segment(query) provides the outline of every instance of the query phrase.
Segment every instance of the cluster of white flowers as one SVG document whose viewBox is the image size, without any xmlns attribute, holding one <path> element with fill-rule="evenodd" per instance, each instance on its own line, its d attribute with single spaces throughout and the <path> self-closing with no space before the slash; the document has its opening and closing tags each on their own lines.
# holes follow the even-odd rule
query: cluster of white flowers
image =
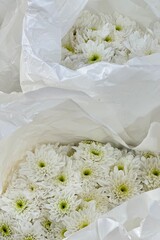
<svg viewBox="0 0 160 240">
<path fill-rule="evenodd" d="M 72 69 L 77 69 L 84 66 L 97 62 L 102 61 L 119 64 L 124 64 L 130 59 L 134 57 L 140 57 L 160 52 L 160 22 L 156 22 L 151 25 L 150 28 L 146 28 L 142 27 L 137 23 L 129 18 L 116 13 L 111 16 L 93 14 L 88 11 L 83 11 L 81 15 L 75 24 L 72 28 L 62 40 L 62 59 L 61 63 L 65 66 Z"/>
<path fill-rule="evenodd" d="M 70 235 L 94 222 L 98 217 L 132 197 L 143 192 L 160 187 L 160 159 L 158 154 L 142 152 L 135 152 L 124 149 L 122 150 L 113 147 L 109 144 L 103 144 L 92 141 L 82 141 L 77 145 L 71 146 L 69 145 L 63 146 L 56 144 L 50 144 L 38 146 L 32 151 L 27 152 L 25 158 L 20 164 L 13 177 L 11 182 L 6 191 L 0 198 L 0 239 L 3 240 L 61 240 Z"/>
</svg>

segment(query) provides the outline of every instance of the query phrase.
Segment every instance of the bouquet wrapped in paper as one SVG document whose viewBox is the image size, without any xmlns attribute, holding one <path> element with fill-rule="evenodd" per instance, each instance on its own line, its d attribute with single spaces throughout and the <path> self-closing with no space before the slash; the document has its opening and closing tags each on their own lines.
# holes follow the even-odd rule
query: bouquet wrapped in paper
<svg viewBox="0 0 160 240">
<path fill-rule="evenodd" d="M 29 1 L 28 8 L 24 21 L 22 54 L 21 63 L 21 83 L 23 91 L 28 91 L 46 86 L 55 86 L 70 89 L 80 89 L 92 95 L 95 93 L 95 88 L 100 85 L 103 88 L 108 78 L 112 79 L 115 77 L 121 78 L 124 74 L 131 78 L 133 74 L 137 74 L 141 75 L 141 70 L 146 74 L 154 71 L 154 67 L 158 67 L 160 63 L 160 27 L 158 11 L 158 2 L 144 0 L 139 2 L 132 0 L 110 1 L 112 0 L 97 0 L 59 1 L 48 1 Z"/>
<path fill-rule="evenodd" d="M 60 240 L 66 237 L 70 239 L 98 239 L 107 239 L 116 240 L 118 236 L 121 239 L 137 239 L 130 236 L 139 237 L 138 227 L 147 228 L 147 221 L 158 223 L 157 215 L 152 216 L 159 207 L 157 202 L 150 211 L 152 201 L 159 200 L 159 190 L 155 190 L 154 194 L 147 194 L 137 198 L 117 209 L 115 207 L 127 200 L 146 191 L 158 188 L 160 181 L 160 160 L 159 153 L 160 139 L 158 114 L 159 116 L 159 92 L 157 88 L 158 80 L 148 82 L 149 89 L 154 88 L 154 96 L 151 101 L 152 91 L 148 91 L 148 95 L 141 100 L 142 95 L 141 91 L 137 92 L 135 108 L 135 97 L 131 94 L 138 87 L 135 79 L 129 92 L 124 91 L 127 85 L 120 83 L 112 87 L 109 92 L 105 91 L 105 97 L 100 101 L 81 92 L 75 91 L 46 88 L 25 94 L 0 95 L 0 137 L 1 166 L 0 173 L 0 188 L 1 192 L 0 203 L 0 238 L 5 239 L 53 239 Z M 146 202 L 141 213 L 137 210 L 137 203 Z M 159 235 L 158 229 L 154 230 L 150 228 L 151 233 L 145 236 Z M 124 216 L 118 217 L 120 212 L 125 212 Z M 117 109 L 116 100 L 120 103 Z M 125 106 L 129 94 L 130 98 Z M 147 234 L 144 228 L 142 233 Z M 111 209 L 113 210 L 104 216 Z M 117 88 L 119 88 L 117 96 Z M 122 112 L 122 104 L 124 107 Z"/>
</svg>

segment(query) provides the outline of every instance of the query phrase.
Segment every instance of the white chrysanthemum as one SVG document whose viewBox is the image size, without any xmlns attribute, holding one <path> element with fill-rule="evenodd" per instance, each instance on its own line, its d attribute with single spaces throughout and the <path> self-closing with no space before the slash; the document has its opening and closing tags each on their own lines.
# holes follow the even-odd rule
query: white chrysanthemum
<svg viewBox="0 0 160 240">
<path fill-rule="evenodd" d="M 104 163 L 108 165 L 112 165 L 115 160 L 116 157 L 119 156 L 120 152 L 119 150 L 115 149 L 109 144 L 103 145 L 99 143 L 91 142 L 90 144 L 83 142 L 81 142 L 78 147 L 74 147 L 74 148 L 76 151 L 74 155 L 74 156 L 77 160 L 81 160 L 82 159 L 86 161 L 90 161 L 95 162 Z"/>
<path fill-rule="evenodd" d="M 117 205 L 140 193 L 142 188 L 141 183 L 140 185 L 140 180 L 137 179 L 137 174 L 131 171 L 126 174 L 122 171 L 120 171 L 115 167 L 113 172 L 110 173 L 110 174 L 104 183 L 105 187 L 104 188 L 105 193 L 110 197 L 110 202 L 115 204 Z"/>
<path fill-rule="evenodd" d="M 96 31 L 97 36 L 98 36 L 105 41 L 109 43 L 114 41 L 114 35 L 112 39 L 111 35 L 112 36 L 114 32 L 114 28 L 112 24 L 108 23 L 106 23 L 100 30 Z"/>
<path fill-rule="evenodd" d="M 26 175 L 31 181 L 36 182 L 47 180 L 54 176 L 56 173 L 64 164 L 63 158 L 58 155 L 55 151 L 55 150 L 45 145 L 43 145 L 38 148 L 36 148 L 34 152 L 28 152 L 26 158 L 26 162 L 20 166 L 20 174 L 22 175 Z"/>
<path fill-rule="evenodd" d="M 69 57 L 68 57 L 63 61 L 60 63 L 66 67 L 71 69 L 74 70 L 78 69 L 82 67 L 86 66 L 85 60 L 85 56 L 84 58 L 83 54 L 77 54 L 73 55 Z"/>
<path fill-rule="evenodd" d="M 97 31 L 94 31 L 90 29 L 84 29 L 80 31 L 77 31 L 77 33 L 76 37 L 74 41 L 75 45 L 75 53 L 80 55 L 83 61 L 85 61 L 85 55 L 83 53 L 83 48 L 89 40 L 90 41 L 97 42 L 97 44 L 103 43 L 102 42 L 101 38 L 97 35 Z M 79 54 L 83 54 L 82 56 Z"/>
<path fill-rule="evenodd" d="M 75 27 L 78 28 L 86 28 L 90 29 L 94 31 L 95 30 L 97 30 L 103 26 L 104 22 L 103 23 L 103 18 L 100 16 L 93 14 L 89 11 L 85 10 L 86 11 L 83 11 L 81 15 L 77 20 L 75 24 Z"/>
<path fill-rule="evenodd" d="M 108 18 L 109 22 L 111 22 L 114 26 L 114 30 L 116 38 L 119 38 L 117 39 L 122 40 L 130 35 L 133 31 L 137 29 L 137 25 L 135 21 L 132 20 L 125 16 L 123 16 L 117 13 L 114 13 L 113 15 Z"/>
<path fill-rule="evenodd" d="M 115 54 L 112 59 L 113 63 L 119 64 L 121 65 L 126 63 L 129 59 L 129 54 L 130 52 L 126 49 L 120 49 L 123 47 L 121 46 L 116 47 L 119 48 L 119 49 L 115 51 Z M 116 41 L 115 44 L 117 43 Z"/>
<path fill-rule="evenodd" d="M 87 43 L 83 43 L 81 44 L 81 48 L 85 58 L 86 58 L 86 64 L 92 64 L 97 62 L 104 61 L 110 62 L 114 54 L 114 52 L 113 48 L 109 47 L 107 48 L 106 49 L 105 44 L 92 41 L 93 40 L 89 40 Z"/>
<path fill-rule="evenodd" d="M 62 53 L 62 60 L 66 58 L 66 57 L 71 55 L 74 54 L 75 50 L 71 40 L 70 38 L 70 34 L 67 34 L 62 40 L 62 48 L 63 46 L 62 50 L 63 48 Z"/>
<path fill-rule="evenodd" d="M 25 193 L 30 200 L 38 198 L 43 198 L 43 197 L 46 193 L 46 189 L 45 184 L 43 187 L 43 184 L 39 184 L 32 182 L 25 176 L 18 177 L 16 176 L 18 178 L 12 180 L 11 186 L 9 186 L 6 192 L 7 193 L 14 192 L 16 188 L 16 191 L 25 191 Z"/>
<path fill-rule="evenodd" d="M 141 160 L 144 160 L 152 158 L 157 158 L 160 156 L 156 153 L 150 152 L 151 151 L 145 152 L 137 152 L 139 151 L 136 152 L 137 156 L 139 156 Z"/>
<path fill-rule="evenodd" d="M 60 222 L 55 224 L 54 233 L 54 239 L 57 240 L 63 240 L 65 237 L 65 235 L 67 231 L 66 225 L 65 227 L 64 223 Z"/>
<path fill-rule="evenodd" d="M 32 224 L 29 222 L 24 222 L 20 224 L 18 228 L 18 232 L 16 240 L 42 240 L 42 237 L 44 233 L 42 229 L 39 224 L 35 223 L 36 224 Z"/>
<path fill-rule="evenodd" d="M 78 68 L 78 63 L 77 62 L 75 63 L 70 57 L 66 57 L 65 59 L 61 61 L 61 65 L 65 66 L 65 67 L 70 69 L 75 70 Z"/>
<path fill-rule="evenodd" d="M 87 207 L 89 203 L 90 204 L 91 201 L 93 201 L 95 202 L 96 210 L 97 212 L 102 213 L 106 213 L 109 209 L 110 205 L 109 207 L 109 201 L 108 196 L 101 191 L 101 187 L 100 189 L 92 188 L 86 186 L 83 188 L 83 192 L 78 196 L 82 199 L 82 205 L 81 203 L 82 208 L 84 204 L 84 208 L 86 205 Z"/>
<path fill-rule="evenodd" d="M 71 145 L 57 145 L 59 146 L 54 146 L 54 150 L 55 150 L 57 154 L 64 155 L 66 157 L 72 157 L 72 155 L 73 155 L 75 151 L 72 147 Z"/>
<path fill-rule="evenodd" d="M 117 167 L 118 170 L 120 171 L 120 170 L 125 172 L 126 173 L 130 172 L 131 171 L 136 172 L 137 174 L 139 173 L 140 165 L 140 158 L 138 157 L 133 156 L 135 155 L 129 154 L 125 156 L 124 156 L 119 159 L 111 166 L 111 170 L 114 170 L 114 167 Z"/>
<path fill-rule="evenodd" d="M 152 190 L 160 187 L 160 158 L 152 157 L 151 158 L 143 159 L 141 162 L 141 172 L 142 180 L 144 187 L 145 191 Z"/>
<path fill-rule="evenodd" d="M 80 203 L 81 201 L 77 199 L 77 197 L 74 193 L 69 190 L 65 190 L 56 194 L 54 198 L 48 199 L 48 203 L 46 204 L 46 208 L 47 208 L 50 214 L 50 218 L 53 220 L 57 221 L 57 222 L 61 221 L 64 217 L 64 216 L 68 215 L 75 210 Z"/>
<path fill-rule="evenodd" d="M 49 181 L 49 184 L 50 188 L 54 188 L 57 189 L 62 190 L 66 188 L 68 188 L 74 190 L 75 193 L 79 193 L 77 192 L 81 191 L 81 179 L 79 174 L 75 171 L 74 170 L 73 166 L 73 162 L 69 159 L 66 158 L 66 165 L 57 172 L 56 176 Z"/>
<path fill-rule="evenodd" d="M 151 35 L 147 34 L 146 34 L 143 36 L 137 31 L 130 35 L 128 39 L 125 43 L 126 48 L 130 51 L 130 58 L 137 57 L 146 56 L 144 55 L 149 55 L 160 52 L 160 45 L 158 44 L 158 40 L 153 38 Z"/>
<path fill-rule="evenodd" d="M 43 218 L 42 216 L 40 220 L 41 222 L 40 221 L 41 225 L 43 228 L 45 232 L 51 232 L 52 231 L 53 233 L 54 226 L 54 222 L 49 219 L 49 217 L 44 216 Z"/>
<path fill-rule="evenodd" d="M 91 186 L 96 186 L 98 185 L 98 181 L 104 176 L 102 170 L 101 166 L 99 164 L 95 163 L 93 164 L 92 162 L 86 161 L 81 160 L 81 162 L 77 162 L 77 173 L 79 173 L 81 179 L 82 185 Z"/>
<path fill-rule="evenodd" d="M 30 199 L 27 195 L 26 192 L 19 191 L 13 192 L 9 192 L 1 197 L 0 202 L 1 208 L 2 210 L 18 219 L 20 219 L 19 218 L 28 220 L 28 221 L 38 217 L 40 213 L 40 211 L 38 205 L 39 204 L 38 199 L 33 199 L 35 200 Z"/>
<path fill-rule="evenodd" d="M 13 216 L 11 215 L 9 215 L 5 213 L 0 213 L 0 239 L 3 240 L 13 240 L 15 239 L 16 229 L 17 225 L 16 220 L 13 220 Z"/>
<path fill-rule="evenodd" d="M 87 209 L 80 211 L 71 213 L 71 215 L 64 218 L 64 222 L 66 226 L 67 230 L 67 232 L 65 234 L 66 238 L 67 237 L 76 232 L 88 226 L 97 219 L 98 215 L 95 209 L 95 206 L 92 202 Z"/>
<path fill-rule="evenodd" d="M 54 239 L 54 235 L 55 229 L 54 231 L 55 226 L 55 222 L 52 221 L 49 216 L 49 213 L 45 211 L 35 223 L 35 225 L 36 223 L 39 228 L 39 225 L 42 230 L 42 239 Z"/>
</svg>

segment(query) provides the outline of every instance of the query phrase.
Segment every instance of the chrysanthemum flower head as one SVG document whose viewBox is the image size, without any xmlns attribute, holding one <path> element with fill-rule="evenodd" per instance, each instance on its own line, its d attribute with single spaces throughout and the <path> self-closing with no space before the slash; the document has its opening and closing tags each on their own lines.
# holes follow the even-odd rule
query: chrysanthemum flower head
<svg viewBox="0 0 160 240">
<path fill-rule="evenodd" d="M 36 223 L 32 224 L 31 222 L 23 222 L 18 228 L 18 239 L 27 240 L 41 240 L 44 233 L 41 227 Z"/>
<path fill-rule="evenodd" d="M 142 181 L 144 185 L 144 187 L 146 191 L 155 189 L 160 187 L 160 158 L 158 157 L 149 157 L 151 158 L 143 159 L 142 158 L 141 167 L 141 171 Z"/>
<path fill-rule="evenodd" d="M 102 170 L 101 166 L 97 163 L 96 162 L 94 163 L 91 161 L 87 161 L 81 160 L 79 163 L 77 160 L 77 167 L 75 168 L 77 173 L 80 177 L 80 181 L 82 185 L 82 191 L 83 189 L 83 185 L 97 186 L 99 179 L 103 178 L 102 177 Z"/>
<path fill-rule="evenodd" d="M 72 169 L 74 169 L 73 162 L 73 161 L 67 158 L 66 157 L 66 162 L 65 166 L 58 171 L 55 177 L 51 179 L 50 183 L 49 181 L 50 187 L 57 189 L 62 190 L 66 188 L 69 188 L 74 189 L 75 193 L 77 192 L 78 193 L 80 188 L 81 188 L 80 176 L 77 172 Z"/>
<path fill-rule="evenodd" d="M 14 239 L 16 232 L 17 223 L 13 220 L 13 216 L 5 213 L 2 213 L 1 211 L 0 216 L 0 239 L 3 240 L 9 240 Z"/>
<path fill-rule="evenodd" d="M 137 174 L 132 171 L 126 174 L 122 171 L 117 169 L 117 167 L 115 167 L 113 172 L 110 173 L 110 174 L 104 183 L 104 190 L 110 198 L 110 202 L 114 203 L 117 205 L 140 193 L 141 193 L 142 185 L 140 184 L 140 180 L 137 179 Z"/>
<path fill-rule="evenodd" d="M 154 153 L 150 151 L 146 152 L 144 152 L 138 153 L 136 154 L 140 155 L 142 160 L 153 158 L 158 157 L 158 154 Z"/>
<path fill-rule="evenodd" d="M 102 192 L 101 188 L 97 189 L 93 187 L 85 186 L 84 187 L 82 193 L 79 195 L 82 200 L 82 204 L 81 205 L 85 207 L 89 205 L 87 204 L 90 204 L 90 202 L 94 201 L 96 210 L 99 213 L 106 213 L 109 209 L 109 200 L 107 195 Z"/>
<path fill-rule="evenodd" d="M 111 167 L 111 172 L 116 166 L 119 171 L 124 171 L 126 173 L 132 171 L 137 173 L 138 174 L 140 167 L 140 161 L 139 157 L 135 157 L 134 155 L 129 154 L 126 156 L 124 156 L 120 158 L 116 161 L 114 163 Z"/>
<path fill-rule="evenodd" d="M 82 159 L 86 161 L 88 161 L 100 163 L 108 163 L 108 165 L 111 164 L 112 160 L 110 159 L 117 154 L 115 149 L 110 146 L 112 145 L 105 144 L 107 145 L 98 144 L 94 142 L 93 142 L 90 144 L 86 144 L 82 142 L 83 143 L 80 143 L 78 147 L 75 147 L 76 153 L 75 151 L 74 157 L 77 159 Z"/>
<path fill-rule="evenodd" d="M 119 13 L 115 12 L 112 18 L 112 22 L 114 26 L 115 31 L 115 35 L 116 34 L 120 37 L 126 37 L 130 35 L 130 33 L 134 31 L 137 27 L 136 22 L 132 20 L 125 16 L 120 15 Z"/>
<path fill-rule="evenodd" d="M 97 219 L 98 215 L 96 211 L 95 210 L 95 206 L 92 202 L 87 209 L 80 211 L 71 213 L 71 215 L 64 218 L 64 222 L 67 228 L 66 236 L 69 236 L 74 233 L 88 226 L 94 221 Z"/>
<path fill-rule="evenodd" d="M 54 236 L 56 240 L 63 240 L 65 237 L 66 231 L 67 233 L 67 228 L 64 223 L 63 221 L 63 223 L 61 222 L 55 224 L 54 232 Z"/>
<path fill-rule="evenodd" d="M 66 190 L 64 190 L 57 194 L 54 198 L 48 199 L 48 203 L 46 206 L 50 213 L 50 217 L 52 220 L 56 220 L 57 222 L 61 221 L 64 217 L 64 216 L 69 215 L 72 211 L 76 211 L 75 210 L 80 203 L 81 201 L 77 199 L 77 197 L 73 192 L 68 189 Z"/>
<path fill-rule="evenodd" d="M 7 195 L 2 196 L 1 201 L 1 209 L 10 214 L 16 218 L 19 219 L 19 218 L 28 220 L 28 221 L 35 217 L 39 216 L 40 212 L 38 205 L 37 199 L 31 200 L 25 193 L 25 192 L 20 191 L 15 193 L 13 192 L 7 193 Z"/>
<path fill-rule="evenodd" d="M 75 50 L 71 40 L 70 37 L 70 35 L 67 35 L 63 38 L 62 43 L 63 49 L 67 50 L 66 51 L 66 54 L 71 55 L 69 54 L 73 54 Z"/>
<path fill-rule="evenodd" d="M 86 28 L 90 29 L 94 31 L 97 30 L 102 27 L 103 23 L 103 19 L 99 16 L 95 14 L 93 14 L 89 11 L 85 10 L 86 11 L 83 11 L 81 15 L 77 20 L 75 24 L 76 27 L 79 28 Z"/>
<path fill-rule="evenodd" d="M 130 58 L 136 57 L 140 57 L 149 55 L 160 52 L 160 46 L 157 39 L 154 39 L 151 35 L 147 34 L 143 35 L 143 36 L 137 31 L 136 31 L 129 36 L 128 41 L 125 42 L 126 49 L 127 48 L 130 52 Z"/>
<path fill-rule="evenodd" d="M 64 165 L 63 157 L 62 156 L 60 161 L 59 157 L 60 158 L 54 149 L 48 148 L 49 147 L 45 145 L 39 146 L 41 147 L 36 148 L 34 152 L 28 152 L 27 155 L 26 159 L 27 161 L 22 165 L 21 166 L 20 170 L 20 174 L 25 175 L 31 180 L 34 182 L 37 182 L 46 180 L 46 181 L 55 175 L 58 170 Z"/>
<path fill-rule="evenodd" d="M 95 42 L 91 40 L 88 41 L 88 42 L 81 45 L 82 51 L 86 60 L 87 63 L 92 64 L 101 61 L 110 61 L 114 54 L 114 52 L 112 48 L 110 47 L 106 48 L 104 44 L 102 43 Z"/>
</svg>

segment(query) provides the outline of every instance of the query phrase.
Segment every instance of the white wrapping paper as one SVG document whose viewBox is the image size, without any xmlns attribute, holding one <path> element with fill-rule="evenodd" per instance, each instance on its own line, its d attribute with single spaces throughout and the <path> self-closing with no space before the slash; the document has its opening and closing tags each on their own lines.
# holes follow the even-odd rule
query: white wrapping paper
<svg viewBox="0 0 160 240">
<path fill-rule="evenodd" d="M 133 66 L 136 75 L 142 66 L 146 74 L 149 68 L 152 73 L 154 71 L 152 67 L 153 65 L 158 66 L 160 65 L 160 54 L 155 54 L 146 57 L 134 58 L 127 63 L 125 67 L 114 64 L 110 64 L 106 62 L 96 63 L 86 67 L 81 68 L 76 71 L 71 70 L 59 64 L 61 56 L 61 40 L 62 38 L 74 23 L 83 8 L 88 8 L 95 11 L 110 12 L 117 11 L 134 19 L 147 28 L 150 23 L 157 20 L 158 18 L 156 11 L 147 0 L 143 0 L 139 1 L 135 0 L 78 0 L 74 1 L 68 0 L 45 0 L 47 1 L 39 0 L 29 0 L 29 7 L 24 21 L 23 40 L 21 64 L 21 85 L 24 92 L 48 86 L 53 86 L 70 89 L 77 89 L 82 90 L 90 94 L 94 94 L 96 92 L 92 89 L 99 83 L 103 85 L 101 81 L 105 82 L 108 77 L 113 73 L 120 77 L 119 71 L 127 70 L 128 78 L 132 73 Z M 143 77 L 140 73 L 139 78 Z"/>
<path fill-rule="evenodd" d="M 20 70 L 20 57 L 21 51 L 22 35 L 22 31 L 23 19 L 26 7 L 26 0 L 1 0 L 0 3 L 0 91 L 2 91 L 8 93 L 15 91 L 21 91 L 20 84 L 19 74 Z"/>
</svg>

